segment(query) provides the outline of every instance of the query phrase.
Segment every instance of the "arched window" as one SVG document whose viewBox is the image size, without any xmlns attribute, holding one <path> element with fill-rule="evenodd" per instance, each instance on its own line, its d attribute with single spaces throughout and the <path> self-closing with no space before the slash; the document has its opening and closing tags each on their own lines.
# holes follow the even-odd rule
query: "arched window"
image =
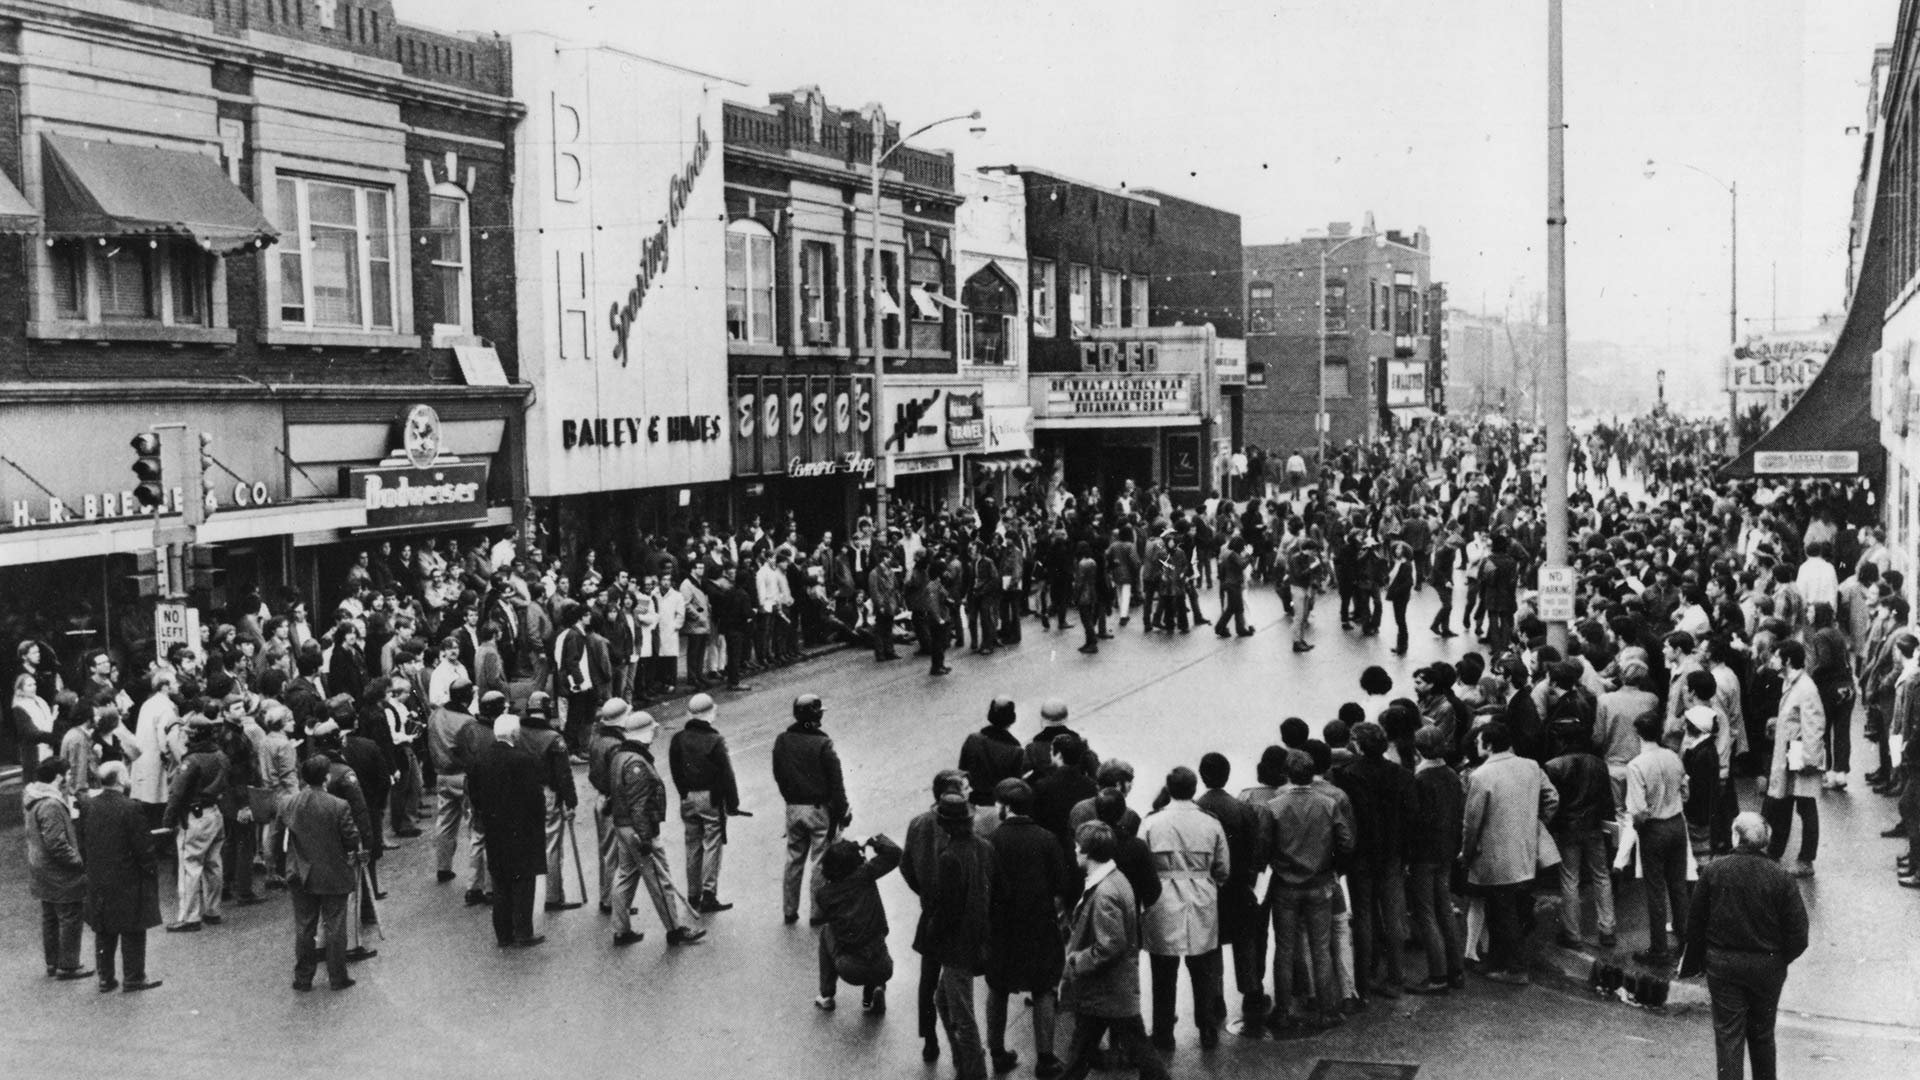
<svg viewBox="0 0 1920 1080">
<path fill-rule="evenodd" d="M 1272 333 L 1275 329 L 1275 296 L 1274 287 L 1270 282 L 1257 281 L 1250 284 L 1248 288 L 1248 307 L 1249 317 L 1247 329 L 1248 333 Z"/>
<path fill-rule="evenodd" d="M 922 247 L 913 250 L 908 259 L 908 274 L 912 332 L 910 348 L 913 353 L 937 352 L 946 349 L 944 306 L 952 306 L 952 301 L 944 295 L 945 267 L 942 257 L 931 249 Z"/>
<path fill-rule="evenodd" d="M 443 334 L 466 334 L 472 332 L 471 269 L 468 238 L 469 206 L 466 191 L 455 185 L 441 182 L 430 191 L 427 251 L 432 269 L 435 336 Z"/>
<path fill-rule="evenodd" d="M 1002 365 L 1013 362 L 1015 335 L 1019 311 L 1017 290 L 1011 280 L 995 266 L 989 265 L 970 277 L 963 290 L 962 359 L 975 364 Z"/>
<path fill-rule="evenodd" d="M 774 341 L 774 240 L 770 231 L 751 218 L 731 222 L 727 230 L 726 267 L 726 298 L 729 341 L 772 345 Z"/>
</svg>

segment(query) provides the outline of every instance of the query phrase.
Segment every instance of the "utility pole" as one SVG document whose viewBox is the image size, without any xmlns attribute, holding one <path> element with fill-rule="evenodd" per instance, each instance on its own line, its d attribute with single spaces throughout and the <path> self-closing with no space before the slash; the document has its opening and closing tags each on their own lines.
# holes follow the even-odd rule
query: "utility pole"
<svg viewBox="0 0 1920 1080">
<path fill-rule="evenodd" d="M 1566 264 L 1565 132 L 1563 92 L 1563 0 L 1548 0 L 1548 245 L 1548 315 L 1547 356 L 1542 384 L 1543 417 L 1546 428 L 1546 472 L 1545 493 L 1546 559 L 1540 575 L 1541 617 L 1548 623 L 1549 641 L 1564 652 L 1574 607 L 1574 575 L 1569 563 L 1568 510 L 1568 456 Z"/>
</svg>

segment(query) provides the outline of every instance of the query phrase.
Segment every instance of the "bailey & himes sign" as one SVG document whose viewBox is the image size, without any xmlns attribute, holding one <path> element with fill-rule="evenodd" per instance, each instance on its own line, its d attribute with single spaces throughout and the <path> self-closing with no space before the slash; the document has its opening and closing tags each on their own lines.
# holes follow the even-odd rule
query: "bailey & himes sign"
<svg viewBox="0 0 1920 1080">
<path fill-rule="evenodd" d="M 649 417 L 633 416 L 570 418 L 561 421 L 561 446 L 566 450 L 588 447 L 617 447 L 645 442 L 707 442 L 717 440 L 723 435 L 721 416 L 715 415 L 656 416 Z"/>
</svg>

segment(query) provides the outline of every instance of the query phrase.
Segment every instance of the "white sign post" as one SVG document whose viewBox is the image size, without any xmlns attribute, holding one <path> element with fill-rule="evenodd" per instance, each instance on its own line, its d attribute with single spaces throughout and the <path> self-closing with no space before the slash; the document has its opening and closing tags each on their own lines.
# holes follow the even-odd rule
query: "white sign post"
<svg viewBox="0 0 1920 1080">
<path fill-rule="evenodd" d="M 1544 621 L 1550 623 L 1573 623 L 1575 616 L 1576 572 L 1571 566 L 1543 566 L 1539 571 L 1538 615 Z"/>
<path fill-rule="evenodd" d="M 190 609 L 187 604 L 178 602 L 162 602 L 155 605 L 154 638 L 156 656 L 164 659 L 174 644 L 195 645 L 189 619 Z"/>
</svg>

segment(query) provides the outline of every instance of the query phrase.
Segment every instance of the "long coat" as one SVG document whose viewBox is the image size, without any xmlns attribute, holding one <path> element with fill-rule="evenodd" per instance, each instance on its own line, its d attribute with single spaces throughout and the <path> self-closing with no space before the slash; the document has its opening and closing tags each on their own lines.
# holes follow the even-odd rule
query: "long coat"
<svg viewBox="0 0 1920 1080">
<path fill-rule="evenodd" d="M 146 816 L 138 804 L 118 790 L 108 790 L 80 803 L 79 835 L 87 877 L 84 920 L 98 933 L 124 933 L 144 931 L 161 924 L 156 855 Z"/>
<path fill-rule="evenodd" d="M 1230 878 L 1230 858 L 1225 831 L 1217 820 L 1191 801 L 1175 801 L 1147 816 L 1141 827 L 1140 838 L 1147 844 L 1163 886 L 1159 900 L 1145 912 L 1143 934 L 1146 951 L 1157 956 L 1193 956 L 1208 953 L 1219 946 L 1219 889 Z"/>
<path fill-rule="evenodd" d="M 1495 886 L 1531 881 L 1536 873 L 1542 823 L 1550 820 L 1558 806 L 1558 795 L 1546 774 L 1536 762 L 1505 752 L 1494 755 L 1475 770 L 1468 781 L 1464 814 L 1462 858 L 1467 863 L 1469 884 Z"/>
<path fill-rule="evenodd" d="M 990 911 L 990 945 L 986 973 L 989 986 L 1003 992 L 1046 991 L 1056 987 L 1065 968 L 1055 904 L 1064 904 L 1070 881 L 1064 857 L 1053 834 L 1025 814 L 1006 817 L 987 839 L 995 854 Z"/>
<path fill-rule="evenodd" d="M 1081 895 L 1075 909 L 1067 947 L 1066 972 L 1060 1003 L 1081 1015 L 1114 1018 L 1134 1017 L 1140 1015 L 1139 956 L 1141 941 L 1138 909 L 1133 890 L 1125 875 L 1116 868 Z"/>
<path fill-rule="evenodd" d="M 69 805 L 54 785 L 36 782 L 27 785 L 23 794 L 30 895 L 43 902 L 64 904 L 81 903 L 85 897 L 87 880 Z"/>
<path fill-rule="evenodd" d="M 530 879 L 546 873 L 545 836 L 545 808 L 540 763 L 531 753 L 507 743 L 496 743 L 468 767 L 467 794 L 484 827 L 488 870 L 495 878 L 507 881 Z"/>
<path fill-rule="evenodd" d="M 1791 674 L 1784 690 L 1774 726 L 1773 751 L 1766 795 L 1773 798 L 1820 796 L 1827 727 L 1827 719 L 1814 680 L 1803 672 Z M 1797 773 L 1789 772 L 1787 760 L 1789 743 L 1795 740 L 1802 741 L 1806 768 Z"/>
<path fill-rule="evenodd" d="M 345 895 L 351 893 L 359 878 L 348 856 L 360 850 L 362 842 L 349 803 L 342 798 L 308 787 L 287 798 L 279 807 L 278 820 L 288 837 L 288 876 L 301 884 L 306 892 L 318 895 Z"/>
</svg>

